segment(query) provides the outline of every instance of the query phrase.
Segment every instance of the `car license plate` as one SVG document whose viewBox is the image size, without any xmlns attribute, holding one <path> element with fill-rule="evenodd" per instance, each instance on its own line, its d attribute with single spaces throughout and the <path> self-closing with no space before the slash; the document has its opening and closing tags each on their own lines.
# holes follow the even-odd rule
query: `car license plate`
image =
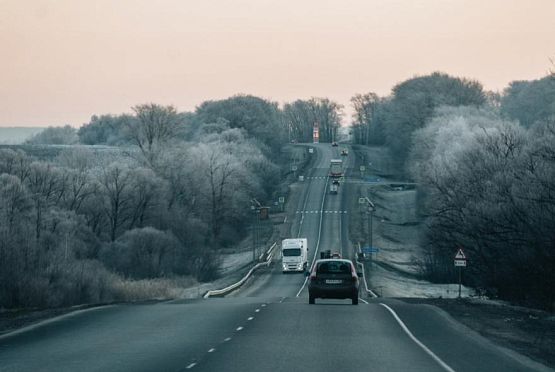
<svg viewBox="0 0 555 372">
<path fill-rule="evenodd" d="M 342 282 L 342 280 L 330 279 L 325 280 L 326 284 L 341 284 Z"/>
</svg>

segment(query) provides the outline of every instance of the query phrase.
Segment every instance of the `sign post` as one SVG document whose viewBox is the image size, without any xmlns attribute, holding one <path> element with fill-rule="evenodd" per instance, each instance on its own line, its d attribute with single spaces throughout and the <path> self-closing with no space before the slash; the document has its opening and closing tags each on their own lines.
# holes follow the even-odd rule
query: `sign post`
<svg viewBox="0 0 555 372">
<path fill-rule="evenodd" d="M 284 210 L 285 197 L 284 196 L 280 196 L 278 199 L 278 202 L 281 208 L 280 207 L 282 213 Z"/>
<path fill-rule="evenodd" d="M 461 298 L 462 275 L 462 267 L 466 267 L 467 262 L 466 257 L 462 249 L 463 248 L 459 248 L 454 258 L 454 266 L 459 268 L 459 283 L 458 294 L 458 298 Z"/>
</svg>

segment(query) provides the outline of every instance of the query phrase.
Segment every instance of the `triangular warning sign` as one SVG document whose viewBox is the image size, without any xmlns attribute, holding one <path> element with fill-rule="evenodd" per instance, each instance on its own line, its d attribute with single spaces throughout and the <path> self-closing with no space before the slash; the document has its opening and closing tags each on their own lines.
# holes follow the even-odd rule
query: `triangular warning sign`
<svg viewBox="0 0 555 372">
<path fill-rule="evenodd" d="M 461 247 L 456 254 L 455 257 L 455 259 L 460 260 L 465 260 L 466 258 L 466 257 Z"/>
</svg>

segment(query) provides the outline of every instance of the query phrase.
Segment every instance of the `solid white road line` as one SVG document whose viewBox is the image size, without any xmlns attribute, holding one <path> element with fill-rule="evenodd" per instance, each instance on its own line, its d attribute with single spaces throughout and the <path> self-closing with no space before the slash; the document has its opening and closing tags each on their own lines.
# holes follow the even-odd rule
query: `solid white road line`
<svg viewBox="0 0 555 372">
<path fill-rule="evenodd" d="M 420 347 L 438 363 L 444 369 L 449 372 L 456 372 L 442 360 L 434 353 L 420 341 L 416 338 L 400 318 L 393 309 L 384 303 L 380 303 L 380 305 L 386 308 L 392 315 L 407 335 Z"/>
<path fill-rule="evenodd" d="M 314 254 L 313 259 L 310 266 L 309 272 L 311 272 L 316 259 L 319 247 L 321 235 L 322 227 L 323 215 L 321 212 L 320 217 L 318 235 L 317 243 L 315 248 L 314 249 Z M 320 210 L 323 211 L 323 209 L 327 192 L 328 184 L 328 180 L 326 176 L 326 182 L 324 191 Z M 303 284 L 300 289 L 296 295 L 298 298 L 300 294 L 306 285 L 308 280 L 308 275 L 304 280 Z"/>
</svg>

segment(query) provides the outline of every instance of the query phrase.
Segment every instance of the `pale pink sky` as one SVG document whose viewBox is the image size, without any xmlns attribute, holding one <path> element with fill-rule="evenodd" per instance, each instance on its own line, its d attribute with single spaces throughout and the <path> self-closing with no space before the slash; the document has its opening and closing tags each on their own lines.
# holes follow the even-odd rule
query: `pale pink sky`
<svg viewBox="0 0 555 372">
<path fill-rule="evenodd" d="M 204 100 L 224 98 L 239 93 L 253 94 L 283 103 L 300 98 L 328 97 L 348 106 L 351 95 L 372 91 L 385 96 L 395 84 L 413 76 L 438 71 L 479 80 L 487 89 L 501 90 L 512 80 L 535 79 L 544 76 L 551 66 L 548 58 L 555 58 L 555 0 L 230 0 L 0 0 L 0 126 L 82 125 L 94 114 L 130 112 L 130 106 L 150 102 L 175 105 L 180 111 L 192 110 Z"/>
</svg>

